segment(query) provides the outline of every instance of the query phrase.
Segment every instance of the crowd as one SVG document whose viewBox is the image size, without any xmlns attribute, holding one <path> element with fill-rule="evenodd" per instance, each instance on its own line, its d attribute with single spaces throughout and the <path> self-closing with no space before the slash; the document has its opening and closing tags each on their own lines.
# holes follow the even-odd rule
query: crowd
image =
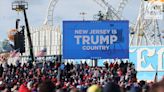
<svg viewBox="0 0 164 92">
<path fill-rule="evenodd" d="M 0 92 L 164 92 L 164 83 L 163 81 L 154 84 L 153 82 L 149 83 L 145 82 L 147 81 L 142 81 L 138 82 L 136 76 L 137 72 L 134 67 L 134 64 L 127 62 L 117 62 L 109 63 L 105 62 L 103 67 L 94 67 L 88 66 L 87 62 L 79 64 L 66 63 L 53 62 L 47 61 L 40 64 L 36 64 L 35 62 L 31 63 L 26 63 L 22 65 L 18 62 L 16 66 L 12 65 L 8 65 L 7 63 L 0 66 Z"/>
</svg>

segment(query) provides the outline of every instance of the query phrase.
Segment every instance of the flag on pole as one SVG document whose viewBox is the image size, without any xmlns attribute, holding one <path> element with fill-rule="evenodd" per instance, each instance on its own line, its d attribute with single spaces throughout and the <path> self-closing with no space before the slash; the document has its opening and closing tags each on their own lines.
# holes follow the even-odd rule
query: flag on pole
<svg viewBox="0 0 164 92">
<path fill-rule="evenodd" d="M 15 57 L 19 57 L 20 56 L 19 49 L 15 50 L 10 52 L 10 56 L 11 58 Z"/>
<path fill-rule="evenodd" d="M 156 70 L 155 78 L 154 79 L 154 83 L 158 82 L 158 72 Z"/>
</svg>

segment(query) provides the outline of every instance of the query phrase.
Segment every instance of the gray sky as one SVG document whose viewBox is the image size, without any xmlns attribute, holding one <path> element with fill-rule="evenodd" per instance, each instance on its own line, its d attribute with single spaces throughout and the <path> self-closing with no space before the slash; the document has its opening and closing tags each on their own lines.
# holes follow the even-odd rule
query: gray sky
<svg viewBox="0 0 164 92">
<path fill-rule="evenodd" d="M 80 12 L 85 12 L 87 13 L 86 18 L 87 20 L 91 20 L 93 19 L 93 15 L 97 14 L 99 10 L 103 10 L 101 11 L 105 12 L 101 7 L 91 0 L 59 0 L 59 1 L 55 9 L 54 10 L 54 19 L 55 24 L 61 24 L 62 20 L 80 20 L 83 18 L 80 16 Z M 15 1 L 13 0 L 0 0 L 0 29 L 1 27 L 0 34 L 0 40 L 3 39 L 7 38 L 7 32 L 11 29 L 15 27 L 15 22 L 16 18 L 20 18 L 22 19 L 22 23 L 24 23 L 23 16 L 22 16 L 23 14 L 22 13 L 18 13 L 14 11 L 11 10 L 11 2 Z M 48 6 L 50 0 L 25 0 L 29 2 L 29 8 L 27 12 L 28 17 L 30 26 L 37 27 L 41 26 L 43 23 L 47 14 L 47 10 Z M 130 20 L 131 21 L 135 22 L 138 14 L 139 6 L 139 0 L 128 0 L 130 1 L 127 6 L 126 6 L 124 11 L 123 14 L 125 18 Z M 121 0 L 108 0 L 111 5 L 115 8 L 119 7 L 118 6 L 118 2 Z M 162 25 L 163 21 L 159 24 Z"/>
</svg>

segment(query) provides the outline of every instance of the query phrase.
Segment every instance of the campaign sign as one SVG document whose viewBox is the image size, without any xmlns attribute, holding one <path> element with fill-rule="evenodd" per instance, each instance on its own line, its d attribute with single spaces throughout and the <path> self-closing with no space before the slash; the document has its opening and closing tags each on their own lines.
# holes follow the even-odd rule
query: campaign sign
<svg viewBox="0 0 164 92">
<path fill-rule="evenodd" d="M 128 58 L 129 56 L 129 22 L 127 21 L 64 21 L 63 24 L 63 59 L 109 59 L 120 58 L 118 59 Z"/>
</svg>

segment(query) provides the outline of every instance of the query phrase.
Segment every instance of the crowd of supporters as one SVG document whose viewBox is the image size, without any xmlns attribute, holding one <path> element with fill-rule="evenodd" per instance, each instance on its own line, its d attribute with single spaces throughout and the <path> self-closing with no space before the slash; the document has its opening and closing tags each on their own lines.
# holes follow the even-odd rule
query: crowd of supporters
<svg viewBox="0 0 164 92">
<path fill-rule="evenodd" d="M 94 67 L 88 66 L 87 62 L 81 64 L 65 63 L 47 61 L 40 64 L 36 64 L 35 62 L 31 63 L 26 63 L 22 65 L 18 62 L 16 66 L 12 65 L 8 65 L 7 63 L 0 66 L 0 92 L 164 92 L 164 82 L 162 81 L 158 83 L 154 83 L 152 82 L 148 83 L 145 81 L 139 81 L 138 83 L 136 76 L 137 72 L 134 67 L 134 64 L 127 62 L 116 62 L 110 63 L 106 62 L 104 63 L 104 67 Z"/>
</svg>

